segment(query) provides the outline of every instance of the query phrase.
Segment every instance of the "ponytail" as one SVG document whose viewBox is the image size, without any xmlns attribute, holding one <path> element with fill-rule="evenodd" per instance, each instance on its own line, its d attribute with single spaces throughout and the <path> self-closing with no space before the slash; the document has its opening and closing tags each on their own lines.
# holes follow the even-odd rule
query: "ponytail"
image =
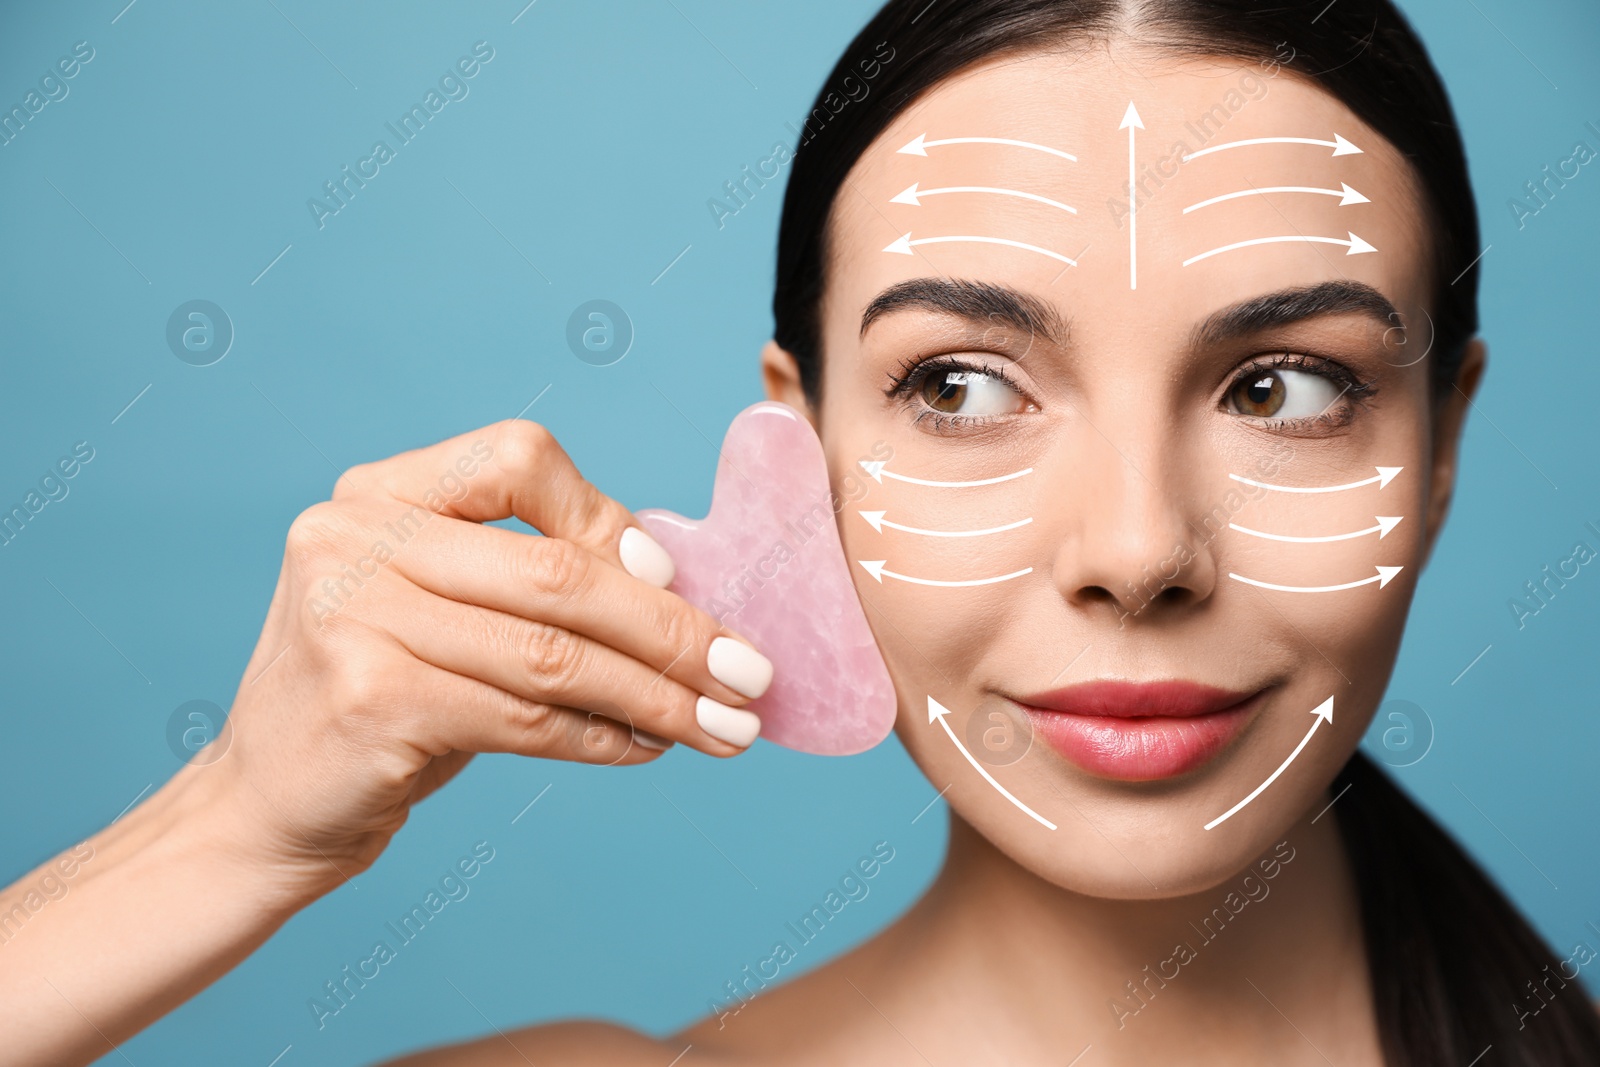
<svg viewBox="0 0 1600 1067">
<path fill-rule="evenodd" d="M 1394 1067 L 1467 1067 L 1492 1047 L 1483 1067 L 1593 1067 L 1600 1064 L 1600 1015 L 1588 999 L 1573 961 L 1557 956 L 1451 836 L 1394 784 L 1387 774 L 1358 750 L 1336 778 L 1333 788 L 1341 833 L 1354 869 L 1379 1032 L 1386 1063 Z M 1581 945 L 1585 963 L 1594 953 Z"/>
</svg>

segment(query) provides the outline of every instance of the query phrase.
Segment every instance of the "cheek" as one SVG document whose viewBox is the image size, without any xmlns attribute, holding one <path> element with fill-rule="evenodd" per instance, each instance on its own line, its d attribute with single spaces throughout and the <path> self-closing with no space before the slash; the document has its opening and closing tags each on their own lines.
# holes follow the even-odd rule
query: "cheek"
<svg viewBox="0 0 1600 1067">
<path fill-rule="evenodd" d="M 1018 590 L 1033 573 L 1007 578 L 1037 562 L 1032 523 L 991 534 L 958 537 L 975 531 L 1010 525 L 1030 515 L 1025 494 L 1006 484 L 987 486 L 927 486 L 899 478 L 960 482 L 1001 475 L 1007 460 L 981 455 L 969 462 L 944 459 L 888 420 L 870 425 L 862 418 L 859 433 L 828 443 L 830 476 L 842 506 L 838 518 L 842 544 L 859 595 L 905 708 L 925 706 L 926 696 L 963 690 L 978 671 L 999 621 L 1015 607 Z M 878 479 L 863 471 L 860 461 L 884 457 Z"/>
</svg>

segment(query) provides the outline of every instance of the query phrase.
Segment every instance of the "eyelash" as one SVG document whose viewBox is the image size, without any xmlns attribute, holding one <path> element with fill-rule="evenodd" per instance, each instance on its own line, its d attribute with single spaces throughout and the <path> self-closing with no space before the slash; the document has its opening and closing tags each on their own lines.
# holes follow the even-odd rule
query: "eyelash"
<svg viewBox="0 0 1600 1067">
<path fill-rule="evenodd" d="M 1318 375 L 1342 386 L 1339 400 L 1349 400 L 1348 404 L 1338 411 L 1327 410 L 1315 416 L 1291 418 L 1254 417 L 1253 421 L 1270 430 L 1288 431 L 1331 430 L 1348 425 L 1354 417 L 1356 407 L 1363 405 L 1378 392 L 1376 384 L 1361 379 L 1343 365 L 1328 358 L 1308 353 L 1282 352 L 1269 357 L 1257 357 L 1238 369 L 1228 380 L 1221 403 L 1225 406 L 1229 393 L 1245 379 L 1264 370 L 1290 369 Z M 1241 418 L 1253 419 L 1246 415 L 1237 415 Z"/>
<path fill-rule="evenodd" d="M 1265 417 L 1252 420 L 1270 430 L 1288 431 L 1341 428 L 1354 418 L 1355 406 L 1363 405 L 1378 392 L 1376 384 L 1361 379 L 1343 365 L 1331 359 L 1308 353 L 1284 352 L 1267 357 L 1257 357 L 1237 369 L 1229 378 L 1222 400 L 1244 379 L 1263 370 L 1291 369 L 1324 377 L 1342 386 L 1339 399 L 1350 402 L 1339 411 L 1325 411 L 1315 416 L 1285 419 Z M 890 384 L 884 391 L 886 396 L 908 405 L 931 375 L 949 371 L 981 374 L 997 378 L 1026 399 L 1028 395 L 1003 367 L 949 356 L 936 356 L 924 360 L 906 359 L 901 361 L 899 371 L 889 373 Z M 1002 415 L 961 415 L 942 412 L 925 406 L 914 415 L 913 424 L 928 423 L 934 432 L 946 434 L 973 429 L 1007 417 Z"/>
<path fill-rule="evenodd" d="M 974 373 L 998 379 L 1026 399 L 1028 394 L 1001 366 L 947 356 L 936 356 L 924 360 L 908 359 L 901 360 L 899 372 L 889 372 L 890 385 L 884 390 L 886 396 L 907 405 L 914 403 L 914 396 L 932 375 L 942 372 L 959 372 Z M 1007 417 L 1003 415 L 962 415 L 938 411 L 924 405 L 913 417 L 913 425 L 927 424 L 932 431 L 939 434 L 950 434 L 973 429 Z"/>
</svg>

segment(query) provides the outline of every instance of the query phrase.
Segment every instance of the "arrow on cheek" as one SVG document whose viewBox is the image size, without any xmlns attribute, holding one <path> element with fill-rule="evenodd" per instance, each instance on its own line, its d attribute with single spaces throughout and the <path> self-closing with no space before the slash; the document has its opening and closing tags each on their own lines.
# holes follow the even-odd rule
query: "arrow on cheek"
<svg viewBox="0 0 1600 1067">
<path fill-rule="evenodd" d="M 1276 591 L 1311 593 L 1320 593 L 1347 590 L 1377 582 L 1382 589 L 1404 568 L 1400 566 L 1377 566 L 1375 575 L 1364 579 L 1340 584 L 1314 587 L 1282 585 L 1265 582 L 1249 578 L 1230 572 L 1229 577 L 1253 586 Z"/>
<path fill-rule="evenodd" d="M 956 748 L 983 778 L 1011 803 L 1030 817 L 1052 831 L 1058 829 L 1055 824 L 1034 811 L 1001 785 L 971 754 L 961 742 L 945 719 L 950 711 L 929 695 L 928 702 L 930 724 L 937 721 Z"/>
<path fill-rule="evenodd" d="M 1230 523 L 1228 528 L 1256 537 L 1283 542 L 1306 543 L 1325 543 L 1352 539 L 1375 533 L 1382 539 L 1388 533 L 1402 520 L 1402 516 L 1386 517 L 1376 516 L 1377 525 L 1361 530 L 1349 533 L 1320 536 L 1292 536 L 1268 533 L 1254 530 Z"/>
<path fill-rule="evenodd" d="M 979 579 L 957 580 L 939 580 L 916 577 L 902 574 L 886 569 L 886 561 L 857 561 L 860 565 L 881 584 L 886 577 L 913 584 L 936 587 L 973 587 L 999 583 L 1026 575 L 1032 572 L 1031 567 L 1000 576 Z"/>
<path fill-rule="evenodd" d="M 980 536 L 1008 531 L 1031 523 L 1031 517 L 1000 526 L 984 529 L 952 531 L 924 529 L 901 524 L 885 519 L 886 511 L 860 511 L 861 517 L 880 532 L 886 527 L 903 532 L 924 536 L 941 537 L 965 537 Z"/>
<path fill-rule="evenodd" d="M 1310 729 L 1284 762 L 1247 796 L 1223 814 L 1207 823 L 1203 829 L 1209 830 L 1232 816 L 1252 801 L 1278 778 L 1298 756 L 1310 741 L 1324 720 L 1331 725 L 1333 713 L 1333 696 L 1326 700 L 1311 712 L 1316 718 Z"/>
</svg>

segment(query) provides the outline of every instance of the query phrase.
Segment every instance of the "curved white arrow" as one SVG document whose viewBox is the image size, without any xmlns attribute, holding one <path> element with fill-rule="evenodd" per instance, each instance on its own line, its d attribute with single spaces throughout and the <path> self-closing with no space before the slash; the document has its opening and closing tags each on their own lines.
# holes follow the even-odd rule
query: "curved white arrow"
<svg viewBox="0 0 1600 1067">
<path fill-rule="evenodd" d="M 1400 566 L 1387 567 L 1377 566 L 1375 575 L 1364 579 L 1335 585 L 1313 587 L 1280 585 L 1247 578 L 1235 573 L 1229 573 L 1229 577 L 1253 586 L 1278 591 L 1316 593 L 1346 590 L 1377 582 L 1382 589 L 1404 568 Z"/>
<path fill-rule="evenodd" d="M 884 248 L 883 251 L 908 255 L 913 255 L 912 247 L 921 245 L 943 243 L 979 243 L 1001 245 L 1025 250 L 1044 255 L 1071 266 L 1078 265 L 1074 259 L 1037 246 L 1014 240 L 976 235 L 942 236 L 917 239 L 913 240 L 910 233 L 907 233 Z"/>
<path fill-rule="evenodd" d="M 1070 205 L 1033 193 L 996 187 L 976 186 L 962 186 L 946 187 L 922 190 L 916 182 L 910 187 L 893 197 L 890 202 L 920 206 L 920 197 L 956 193 L 987 193 L 1015 197 L 1038 202 L 1075 214 L 1077 210 Z"/>
<path fill-rule="evenodd" d="M 937 587 L 971 587 L 993 584 L 1013 579 L 1031 573 L 1031 567 L 1000 576 L 980 579 L 956 580 L 936 580 L 905 575 L 886 569 L 886 561 L 863 561 L 857 562 L 880 583 L 887 577 L 914 584 Z"/>
<path fill-rule="evenodd" d="M 885 461 L 870 461 L 862 460 L 858 463 L 866 473 L 880 483 L 886 478 L 907 483 L 930 487 L 951 488 L 977 487 L 1009 481 L 1032 473 L 1033 468 L 1027 468 L 997 477 L 967 481 L 948 481 L 928 480 L 900 474 L 885 469 Z"/>
<path fill-rule="evenodd" d="M 1341 189 L 1329 189 L 1316 187 L 1282 186 L 1252 189 L 1218 196 L 1200 202 L 1183 209 L 1184 215 L 1203 207 L 1237 198 L 1272 193 L 1296 193 L 1319 194 L 1340 197 L 1339 207 L 1362 203 L 1370 203 L 1369 199 L 1346 184 L 1341 182 Z"/>
<path fill-rule="evenodd" d="M 1289 235 L 1260 238 L 1237 242 L 1219 247 L 1189 258 L 1182 263 L 1184 267 L 1216 255 L 1233 250 L 1253 246 L 1283 243 L 1316 243 L 1338 245 L 1347 247 L 1347 256 L 1378 251 L 1375 247 L 1351 232 L 1347 239 L 1319 236 Z"/>
<path fill-rule="evenodd" d="M 1299 493 L 1317 493 L 1341 491 L 1360 487 L 1377 482 L 1380 489 L 1386 486 L 1396 475 L 1402 471 L 1404 467 L 1375 467 L 1376 476 L 1353 482 L 1340 485 L 1321 487 L 1293 487 L 1276 485 L 1257 481 L 1230 473 L 1229 477 L 1242 483 L 1273 491 Z"/>
<path fill-rule="evenodd" d="M 1262 792 L 1288 768 L 1306 746 L 1324 721 L 1331 725 L 1333 713 L 1333 697 L 1331 696 L 1310 713 L 1317 717 L 1310 729 L 1283 763 L 1247 796 L 1227 811 L 1205 825 L 1204 829 L 1209 830 L 1224 821 L 1243 808 Z"/>
<path fill-rule="evenodd" d="M 1381 539 L 1401 521 L 1403 516 L 1387 517 L 1377 516 L 1377 525 L 1361 530 L 1349 533 L 1321 536 L 1292 536 L 1268 533 L 1254 530 L 1230 523 L 1228 528 L 1256 537 L 1283 542 L 1312 543 L 1332 542 L 1352 539 L 1376 532 Z"/>
<path fill-rule="evenodd" d="M 986 535 L 1015 529 L 1032 522 L 1031 516 L 1005 525 L 984 529 L 972 530 L 950 531 L 925 529 L 904 525 L 885 519 L 886 511 L 860 511 L 860 515 L 880 533 L 884 527 L 918 535 L 940 537 L 966 537 Z"/>
<path fill-rule="evenodd" d="M 926 140 L 926 134 L 921 134 L 899 150 L 897 154 L 927 155 L 926 148 L 957 144 L 992 144 L 1026 148 L 1050 154 L 1071 161 L 1076 161 L 1076 157 L 1066 152 L 1031 142 L 1004 138 L 984 137 L 960 137 L 931 140 Z"/>
<path fill-rule="evenodd" d="M 1013 804 L 1026 814 L 1051 830 L 1056 830 L 1057 826 L 1030 808 L 1005 788 L 974 758 L 957 737 L 945 718 L 950 711 L 930 696 L 928 700 L 929 712 L 929 722 L 938 721 L 951 741 L 972 766 L 1000 793 Z"/>
<path fill-rule="evenodd" d="M 1316 139 L 1292 137 L 1271 137 L 1247 139 L 1213 146 L 1183 155 L 1181 161 L 1186 162 L 1210 154 L 1240 147 L 1267 144 L 1305 144 L 1333 148 L 1332 156 L 1339 156 L 1353 154 L 1363 154 L 1361 149 L 1336 133 L 1332 141 Z"/>
</svg>

